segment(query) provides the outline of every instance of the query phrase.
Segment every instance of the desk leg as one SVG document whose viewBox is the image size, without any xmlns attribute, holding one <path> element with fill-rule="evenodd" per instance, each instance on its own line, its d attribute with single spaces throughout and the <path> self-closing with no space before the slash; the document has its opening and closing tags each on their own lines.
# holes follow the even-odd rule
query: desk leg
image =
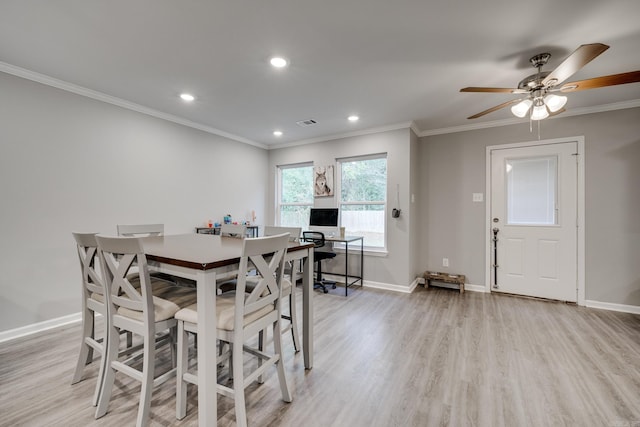
<svg viewBox="0 0 640 427">
<path fill-rule="evenodd" d="M 349 296 L 348 295 L 348 271 L 349 265 L 348 261 L 349 247 L 349 241 L 345 242 L 345 278 L 344 276 L 345 284 L 345 297 Z"/>
<path fill-rule="evenodd" d="M 217 422 L 217 388 L 216 359 L 217 355 L 216 342 L 217 338 L 216 327 L 216 276 L 215 271 L 199 271 L 197 275 L 198 330 L 198 426 L 215 426 Z"/>
<path fill-rule="evenodd" d="M 360 253 L 360 277 L 361 287 L 365 286 L 364 285 L 363 265 L 364 258 L 363 243 L 363 238 L 360 239 L 361 244 Z"/>
<path fill-rule="evenodd" d="M 303 344 L 304 364 L 306 369 L 312 369 L 313 365 L 313 329 L 314 325 L 313 320 L 313 304 L 312 299 L 314 294 L 313 289 L 314 280 L 313 277 L 313 269 L 314 261 L 313 257 L 314 251 L 312 249 L 308 251 L 309 255 L 303 260 Z"/>
</svg>

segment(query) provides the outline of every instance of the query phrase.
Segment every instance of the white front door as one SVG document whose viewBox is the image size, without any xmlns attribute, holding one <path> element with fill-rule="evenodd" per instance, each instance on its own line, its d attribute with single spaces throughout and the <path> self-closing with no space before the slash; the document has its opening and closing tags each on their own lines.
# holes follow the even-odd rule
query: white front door
<svg viewBox="0 0 640 427">
<path fill-rule="evenodd" d="M 577 160 L 578 142 L 564 142 L 514 148 L 492 149 L 490 153 L 491 171 L 491 258 L 493 264 L 491 270 L 491 287 L 492 291 L 577 302 Z"/>
</svg>

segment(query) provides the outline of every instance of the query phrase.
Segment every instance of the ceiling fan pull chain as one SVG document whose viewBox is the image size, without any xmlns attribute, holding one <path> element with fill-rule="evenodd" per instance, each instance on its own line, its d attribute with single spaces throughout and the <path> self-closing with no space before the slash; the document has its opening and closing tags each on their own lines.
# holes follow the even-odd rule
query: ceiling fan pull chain
<svg viewBox="0 0 640 427">
<path fill-rule="evenodd" d="M 538 139 L 539 140 L 541 139 L 540 132 L 540 126 L 541 126 L 540 124 L 541 120 L 538 120 L 537 123 Z"/>
</svg>

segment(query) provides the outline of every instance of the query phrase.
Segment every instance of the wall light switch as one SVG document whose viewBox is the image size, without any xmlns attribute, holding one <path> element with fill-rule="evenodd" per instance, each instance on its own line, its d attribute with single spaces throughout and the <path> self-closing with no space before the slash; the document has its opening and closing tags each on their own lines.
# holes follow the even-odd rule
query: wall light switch
<svg viewBox="0 0 640 427">
<path fill-rule="evenodd" d="M 411 194 L 411 203 L 415 203 L 415 194 Z"/>
<path fill-rule="evenodd" d="M 473 202 L 483 202 L 483 193 L 473 193 Z"/>
</svg>

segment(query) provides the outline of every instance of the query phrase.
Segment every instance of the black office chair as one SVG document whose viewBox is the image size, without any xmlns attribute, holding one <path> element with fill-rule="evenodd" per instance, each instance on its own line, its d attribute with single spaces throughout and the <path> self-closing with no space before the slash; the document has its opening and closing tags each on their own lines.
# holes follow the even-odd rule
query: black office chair
<svg viewBox="0 0 640 427">
<path fill-rule="evenodd" d="M 304 231 L 302 240 L 305 242 L 313 242 L 315 247 L 314 252 L 314 262 L 317 263 L 316 275 L 316 279 L 314 283 L 314 288 L 321 288 L 324 293 L 328 293 L 327 286 L 332 286 L 333 290 L 337 286 L 335 281 L 326 280 L 322 278 L 322 260 L 329 259 L 336 257 L 336 253 L 319 250 L 319 249 L 324 247 L 326 243 L 324 233 L 313 231 Z"/>
</svg>

